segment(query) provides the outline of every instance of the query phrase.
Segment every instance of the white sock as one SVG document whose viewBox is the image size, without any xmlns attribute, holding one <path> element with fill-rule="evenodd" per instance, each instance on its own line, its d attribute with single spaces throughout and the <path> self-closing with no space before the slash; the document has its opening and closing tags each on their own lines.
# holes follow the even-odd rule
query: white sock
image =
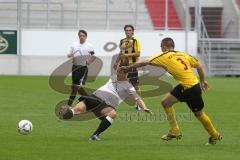
<svg viewBox="0 0 240 160">
<path fill-rule="evenodd" d="M 69 109 L 72 111 L 73 115 L 75 115 L 75 113 L 74 109 Z"/>
<path fill-rule="evenodd" d="M 112 124 L 113 123 L 113 119 L 111 117 L 107 116 L 106 119 Z"/>
</svg>

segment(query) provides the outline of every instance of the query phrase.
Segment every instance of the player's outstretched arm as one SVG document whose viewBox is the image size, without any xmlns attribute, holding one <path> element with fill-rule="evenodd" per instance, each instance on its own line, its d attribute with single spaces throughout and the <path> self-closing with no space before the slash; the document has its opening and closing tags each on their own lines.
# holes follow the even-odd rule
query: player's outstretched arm
<svg viewBox="0 0 240 160">
<path fill-rule="evenodd" d="M 128 71 L 132 69 L 133 68 L 137 68 L 148 65 L 149 64 L 150 64 L 148 60 L 141 60 L 131 65 L 127 66 L 122 66 L 118 69 L 125 71 Z"/>
<path fill-rule="evenodd" d="M 201 64 L 199 62 L 196 66 L 197 71 L 200 79 L 200 83 L 201 87 L 203 90 L 203 91 L 207 91 L 209 88 L 209 86 L 206 80 L 205 79 L 205 75 Z"/>
<path fill-rule="evenodd" d="M 147 108 L 145 104 L 141 98 L 140 98 L 136 100 L 137 103 L 140 108 L 143 109 L 143 110 L 151 115 L 153 115 L 153 112 L 149 109 Z"/>
</svg>

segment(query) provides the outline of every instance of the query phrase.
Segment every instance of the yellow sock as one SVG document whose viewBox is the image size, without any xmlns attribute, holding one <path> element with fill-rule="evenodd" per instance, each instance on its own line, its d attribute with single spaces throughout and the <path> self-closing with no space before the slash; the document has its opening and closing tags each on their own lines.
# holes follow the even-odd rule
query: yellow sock
<svg viewBox="0 0 240 160">
<path fill-rule="evenodd" d="M 165 107 L 167 108 L 163 107 L 165 108 L 166 115 L 167 113 L 167 118 L 169 122 L 170 127 L 172 132 L 176 134 L 180 133 L 180 130 L 176 120 L 174 108 L 172 107 Z"/>
<path fill-rule="evenodd" d="M 207 131 L 212 137 L 216 138 L 220 135 L 219 134 L 215 128 L 214 127 L 210 119 L 207 114 L 203 112 L 200 116 L 197 117 L 198 119 L 202 124 Z"/>
</svg>

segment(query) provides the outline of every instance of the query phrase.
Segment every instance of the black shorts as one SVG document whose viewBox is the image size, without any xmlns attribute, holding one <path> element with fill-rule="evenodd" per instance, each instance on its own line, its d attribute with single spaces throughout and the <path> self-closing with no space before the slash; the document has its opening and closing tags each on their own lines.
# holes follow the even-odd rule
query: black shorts
<svg viewBox="0 0 240 160">
<path fill-rule="evenodd" d="M 197 112 L 202 110 L 204 106 L 204 104 L 201 93 L 202 93 L 200 86 L 200 84 L 199 83 L 188 89 L 184 90 L 183 86 L 179 84 L 170 92 L 171 94 L 172 95 L 177 98 L 180 102 L 186 102 L 188 106 L 192 111 L 193 112 Z"/>
<path fill-rule="evenodd" d="M 86 106 L 86 110 L 90 112 L 93 112 L 95 115 L 97 117 L 102 120 L 102 119 L 104 116 L 105 115 L 101 112 L 104 110 L 106 112 L 107 111 L 111 112 L 110 111 L 114 109 L 114 108 L 108 105 L 103 101 L 99 98 L 93 95 L 91 96 L 81 96 L 79 99 L 79 101 L 84 101 L 84 102 Z"/>
<path fill-rule="evenodd" d="M 139 81 L 138 72 L 136 69 L 131 70 L 133 71 L 128 72 L 127 79 L 128 77 L 129 81 L 134 87 L 139 85 Z"/>
<path fill-rule="evenodd" d="M 84 85 L 87 78 L 88 70 L 87 66 L 75 65 L 73 65 L 72 68 L 72 83 L 76 85 L 80 85 L 82 82 L 82 85 Z"/>
</svg>

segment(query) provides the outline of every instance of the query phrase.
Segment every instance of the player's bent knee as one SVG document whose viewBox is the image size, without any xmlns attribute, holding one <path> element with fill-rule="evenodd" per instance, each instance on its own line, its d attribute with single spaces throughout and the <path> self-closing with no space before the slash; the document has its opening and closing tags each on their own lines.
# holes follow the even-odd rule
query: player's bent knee
<svg viewBox="0 0 240 160">
<path fill-rule="evenodd" d="M 107 115 L 113 119 L 117 117 L 117 112 L 114 110 L 112 110 L 112 111 L 107 114 Z"/>
</svg>

